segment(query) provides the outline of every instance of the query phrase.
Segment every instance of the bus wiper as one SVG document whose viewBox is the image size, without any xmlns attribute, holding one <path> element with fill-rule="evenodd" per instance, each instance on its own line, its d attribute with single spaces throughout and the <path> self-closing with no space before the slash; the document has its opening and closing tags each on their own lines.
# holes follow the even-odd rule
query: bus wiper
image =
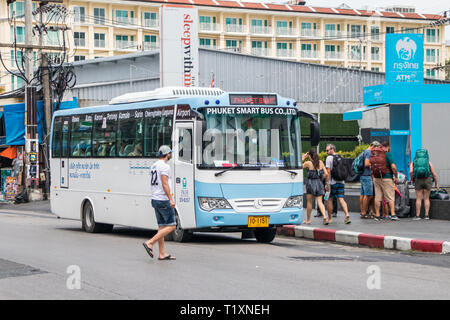
<svg viewBox="0 0 450 320">
<path fill-rule="evenodd" d="M 217 177 L 228 171 L 232 170 L 238 167 L 236 166 L 232 167 L 231 167 L 223 170 L 219 172 L 215 173 L 216 178 Z"/>
<path fill-rule="evenodd" d="M 289 173 L 292 175 L 296 176 L 298 173 L 284 168 L 280 167 L 280 169 Z"/>
</svg>

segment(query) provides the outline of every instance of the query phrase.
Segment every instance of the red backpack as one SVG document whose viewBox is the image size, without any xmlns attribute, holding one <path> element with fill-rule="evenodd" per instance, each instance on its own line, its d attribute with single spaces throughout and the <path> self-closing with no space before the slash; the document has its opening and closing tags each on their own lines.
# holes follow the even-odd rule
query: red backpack
<svg viewBox="0 0 450 320">
<path fill-rule="evenodd" d="M 370 159 L 371 169 L 372 175 L 376 178 L 381 178 L 385 175 L 390 171 L 387 165 L 386 152 L 383 147 L 376 147 L 371 150 L 371 155 Z"/>
</svg>

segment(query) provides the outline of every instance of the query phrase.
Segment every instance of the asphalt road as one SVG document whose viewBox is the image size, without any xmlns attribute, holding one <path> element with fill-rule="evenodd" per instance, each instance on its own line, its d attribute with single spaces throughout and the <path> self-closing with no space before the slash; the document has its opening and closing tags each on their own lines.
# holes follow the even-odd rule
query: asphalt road
<svg viewBox="0 0 450 320">
<path fill-rule="evenodd" d="M 88 234 L 82 231 L 80 222 L 57 219 L 50 214 L 17 213 L 4 213 L 0 212 L 0 299 L 192 299 L 196 300 L 215 299 L 248 299 L 252 300 L 271 299 L 450 299 L 450 255 L 408 253 L 344 246 L 329 243 L 278 237 L 270 244 L 260 244 L 251 239 L 241 240 L 239 234 L 197 234 L 193 242 L 187 243 L 167 242 L 168 252 L 176 256 L 177 261 L 160 261 L 150 259 L 141 243 L 151 235 L 150 231 L 117 227 L 109 234 Z"/>
</svg>

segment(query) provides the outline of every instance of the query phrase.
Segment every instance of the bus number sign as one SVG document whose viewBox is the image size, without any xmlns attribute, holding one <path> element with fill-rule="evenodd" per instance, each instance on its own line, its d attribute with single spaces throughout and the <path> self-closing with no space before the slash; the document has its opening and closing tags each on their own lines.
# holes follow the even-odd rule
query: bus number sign
<svg viewBox="0 0 450 320">
<path fill-rule="evenodd" d="M 229 95 L 230 99 L 230 104 L 233 105 L 277 105 L 277 96 L 275 95 L 250 94 L 249 94 L 231 94 Z"/>
</svg>

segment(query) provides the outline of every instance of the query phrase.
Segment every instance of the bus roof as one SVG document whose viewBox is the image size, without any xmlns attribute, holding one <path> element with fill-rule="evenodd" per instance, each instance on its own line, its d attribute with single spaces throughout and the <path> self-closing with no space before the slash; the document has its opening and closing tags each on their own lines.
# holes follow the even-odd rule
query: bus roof
<svg viewBox="0 0 450 320">
<path fill-rule="evenodd" d="M 74 114 L 83 114 L 103 112 L 108 112 L 132 109 L 143 109 L 155 107 L 159 107 L 163 105 L 186 104 L 190 104 L 193 109 L 201 107 L 205 107 L 205 100 L 209 100 L 212 107 L 213 101 L 225 101 L 230 94 L 267 95 L 277 95 L 277 105 L 280 107 L 296 107 L 295 99 L 290 99 L 284 98 L 275 93 L 255 92 L 237 92 L 229 93 L 217 88 L 195 87 L 190 88 L 184 87 L 166 87 L 157 89 L 150 91 L 129 93 L 113 98 L 108 105 L 103 105 L 63 110 L 56 111 L 53 116 L 66 116 Z M 221 103 L 214 106 L 216 107 L 230 107 L 229 103 Z"/>
</svg>

